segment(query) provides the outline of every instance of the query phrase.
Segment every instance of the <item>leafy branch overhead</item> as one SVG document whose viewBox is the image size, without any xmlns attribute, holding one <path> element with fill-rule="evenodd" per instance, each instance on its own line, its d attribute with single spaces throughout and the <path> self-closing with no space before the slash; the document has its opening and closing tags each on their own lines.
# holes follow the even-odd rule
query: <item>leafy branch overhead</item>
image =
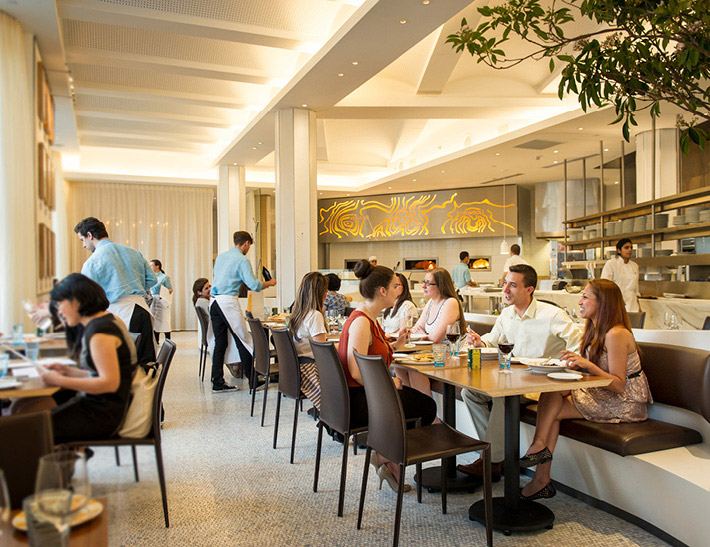
<svg viewBox="0 0 710 547">
<path fill-rule="evenodd" d="M 676 105 L 692 116 L 688 122 L 680 118 L 682 151 L 687 154 L 691 141 L 703 147 L 709 135 L 696 125 L 710 118 L 710 0 L 508 0 L 498 5 L 477 8 L 482 18 L 476 28 L 469 27 L 466 19 L 462 20 L 461 29 L 446 40 L 457 52 L 465 49 L 478 61 L 497 69 L 506 69 L 530 59 L 541 60 L 548 57 L 550 72 L 554 72 L 557 62 L 562 66 L 558 95 L 576 94 L 583 109 L 614 104 L 617 116 L 615 123 L 622 123 L 622 134 L 628 142 L 631 125 L 636 125 L 635 113 L 649 108 L 652 116 L 659 116 L 662 101 Z M 508 56 L 503 48 L 513 36 L 531 45 L 528 54 L 520 57 Z"/>
</svg>

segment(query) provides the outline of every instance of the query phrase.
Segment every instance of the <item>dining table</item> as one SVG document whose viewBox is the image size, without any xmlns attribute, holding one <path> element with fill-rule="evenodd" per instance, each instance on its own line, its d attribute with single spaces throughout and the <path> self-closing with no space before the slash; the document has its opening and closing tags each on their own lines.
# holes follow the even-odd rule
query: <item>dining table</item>
<svg viewBox="0 0 710 547">
<path fill-rule="evenodd" d="M 109 521 L 107 500 L 104 496 L 96 498 L 103 506 L 103 511 L 95 518 L 88 522 L 72 528 L 70 533 L 69 544 L 70 547 L 101 547 L 108 546 L 108 521 Z M 26 532 L 15 530 L 11 524 L 12 520 L 20 510 L 12 511 L 9 522 L 4 524 L 0 523 L 0 547 L 21 547 L 29 545 L 28 537 Z"/>
<path fill-rule="evenodd" d="M 504 398 L 505 412 L 504 496 L 493 498 L 493 528 L 509 536 L 513 532 L 532 531 L 553 526 L 554 514 L 549 508 L 540 503 L 520 500 L 520 396 L 529 393 L 540 393 L 606 386 L 612 381 L 608 378 L 583 373 L 581 379 L 573 381 L 555 380 L 544 374 L 535 374 L 525 365 L 511 365 L 512 374 L 500 374 L 497 360 L 490 363 L 484 362 L 480 368 L 469 370 L 465 358 L 461 357 L 457 363 L 455 359 L 445 366 L 398 364 L 405 368 L 419 372 L 433 380 L 439 380 L 443 385 L 443 410 L 444 422 L 455 428 L 455 388 L 459 387 L 490 396 Z M 469 519 L 485 524 L 485 513 L 484 500 L 473 503 L 469 510 Z M 449 462 L 447 472 L 453 463 Z"/>
</svg>

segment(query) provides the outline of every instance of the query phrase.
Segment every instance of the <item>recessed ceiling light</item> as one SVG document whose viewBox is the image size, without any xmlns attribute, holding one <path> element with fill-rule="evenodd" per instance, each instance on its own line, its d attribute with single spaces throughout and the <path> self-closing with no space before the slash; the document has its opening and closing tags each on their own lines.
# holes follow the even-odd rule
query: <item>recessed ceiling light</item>
<svg viewBox="0 0 710 547">
<path fill-rule="evenodd" d="M 323 195 L 323 192 L 318 193 L 321 195 Z"/>
<path fill-rule="evenodd" d="M 430 0 L 423 0 L 422 3 L 424 5 L 428 5 L 430 4 Z"/>
<path fill-rule="evenodd" d="M 392 189 L 392 187 L 390 186 L 388 186 L 388 189 Z"/>
<path fill-rule="evenodd" d="M 407 20 L 406 19 L 402 19 L 398 22 L 400 22 L 400 24 L 406 24 L 407 22 Z"/>
<path fill-rule="evenodd" d="M 441 170 L 441 173 L 445 173 L 445 170 Z"/>
<path fill-rule="evenodd" d="M 257 141 L 259 142 L 256 144 L 261 145 L 264 143 L 262 141 Z"/>
<path fill-rule="evenodd" d="M 413 182 L 416 182 L 417 181 L 416 177 L 414 180 L 413 178 Z"/>
<path fill-rule="evenodd" d="M 349 192 L 348 194 L 347 192 L 346 196 L 350 196 Z"/>
<path fill-rule="evenodd" d="M 495 153 L 496 156 L 500 156 L 500 153 Z"/>
<path fill-rule="evenodd" d="M 68 78 L 69 82 L 73 82 L 73 77 L 69 76 Z"/>
<path fill-rule="evenodd" d="M 559 162 L 556 160 L 552 163 L 556 164 Z"/>
<path fill-rule="evenodd" d="M 352 65 L 357 65 L 359 64 L 358 61 L 352 61 Z"/>
<path fill-rule="evenodd" d="M 558 153 L 559 151 L 558 150 L 554 150 L 554 153 Z"/>
<path fill-rule="evenodd" d="M 256 150 L 258 148 L 256 147 L 252 147 L 253 150 Z"/>
<path fill-rule="evenodd" d="M 604 151 L 607 152 L 610 150 L 607 148 L 605 148 Z"/>
<path fill-rule="evenodd" d="M 234 166 L 237 166 L 237 163 L 233 163 Z"/>
<path fill-rule="evenodd" d="M 309 106 L 306 104 L 302 104 L 303 109 L 304 108 L 306 108 Z"/>
<path fill-rule="evenodd" d="M 619 184 L 619 181 L 615 181 L 614 184 Z"/>
<path fill-rule="evenodd" d="M 339 78 L 340 77 L 343 77 L 344 75 L 344 73 L 338 73 Z"/>
<path fill-rule="evenodd" d="M 582 127 L 579 127 L 578 130 L 581 131 L 585 128 Z"/>
</svg>

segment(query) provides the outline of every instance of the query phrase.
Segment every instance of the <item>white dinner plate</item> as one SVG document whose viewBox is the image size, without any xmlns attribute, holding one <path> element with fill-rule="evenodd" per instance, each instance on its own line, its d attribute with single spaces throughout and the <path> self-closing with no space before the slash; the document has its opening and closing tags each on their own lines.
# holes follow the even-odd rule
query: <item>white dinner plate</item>
<svg viewBox="0 0 710 547">
<path fill-rule="evenodd" d="M 21 382 L 11 378 L 4 378 L 0 379 L 0 390 L 7 389 L 9 389 L 21 386 Z"/>
<path fill-rule="evenodd" d="M 566 372 L 554 372 L 547 375 L 551 379 L 562 381 L 574 381 L 582 379 L 583 375 L 578 373 Z"/>
<path fill-rule="evenodd" d="M 413 344 L 418 345 L 431 345 L 435 342 L 428 340 L 417 340 L 419 341 L 414 341 Z"/>
<path fill-rule="evenodd" d="M 414 333 L 410 334 L 410 339 L 415 340 L 421 340 L 427 336 L 427 334 L 425 333 Z"/>
</svg>

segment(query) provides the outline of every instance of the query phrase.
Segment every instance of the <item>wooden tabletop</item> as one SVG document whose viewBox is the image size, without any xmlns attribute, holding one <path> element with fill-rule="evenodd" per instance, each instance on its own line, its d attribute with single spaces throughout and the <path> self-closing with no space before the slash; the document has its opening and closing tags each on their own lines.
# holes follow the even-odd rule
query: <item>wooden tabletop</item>
<svg viewBox="0 0 710 547">
<path fill-rule="evenodd" d="M 468 370 L 466 358 L 462 357 L 458 364 L 436 367 L 432 365 L 416 365 L 398 364 L 398 366 L 419 372 L 431 378 L 473 391 L 486 394 L 492 397 L 499 397 L 515 395 L 522 395 L 526 393 L 538 393 L 607 386 L 612 380 L 603 377 L 584 374 L 582 379 L 574 381 L 564 381 L 554 380 L 542 374 L 532 374 L 525 365 L 511 365 L 512 374 L 500 374 L 498 363 L 494 361 L 490 365 L 485 361 L 479 370 Z"/>
<path fill-rule="evenodd" d="M 95 498 L 103 504 L 104 509 L 100 515 L 91 521 L 82 525 L 72 528 L 69 543 L 70 547 L 99 547 L 108 546 L 108 507 L 106 497 Z M 13 547 L 26 546 L 29 544 L 27 534 L 23 532 L 15 530 L 9 522 L 2 529 L 3 533 L 0 536 L 0 547 Z M 11 516 L 11 520 L 18 511 L 14 511 Z"/>
<path fill-rule="evenodd" d="M 29 397 L 34 397 L 49 396 L 61 389 L 57 386 L 47 386 L 41 378 L 36 377 L 34 378 L 19 378 L 21 385 L 15 388 L 0 390 L 0 399 L 7 399 Z"/>
</svg>

